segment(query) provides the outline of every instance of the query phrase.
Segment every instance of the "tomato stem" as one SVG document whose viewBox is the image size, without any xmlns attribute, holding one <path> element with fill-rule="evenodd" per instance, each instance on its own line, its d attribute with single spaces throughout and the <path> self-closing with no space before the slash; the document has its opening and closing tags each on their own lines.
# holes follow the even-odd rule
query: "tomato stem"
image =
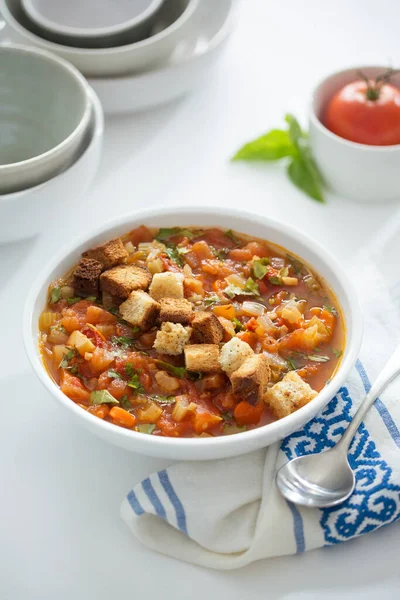
<svg viewBox="0 0 400 600">
<path fill-rule="evenodd" d="M 376 101 L 379 99 L 381 90 L 384 85 L 390 82 L 392 76 L 400 72 L 399 68 L 396 70 L 389 68 L 388 70 L 379 75 L 373 80 L 369 79 L 362 71 L 358 71 L 357 73 L 360 78 L 364 80 L 367 86 L 366 94 L 366 98 L 371 101 Z"/>
</svg>

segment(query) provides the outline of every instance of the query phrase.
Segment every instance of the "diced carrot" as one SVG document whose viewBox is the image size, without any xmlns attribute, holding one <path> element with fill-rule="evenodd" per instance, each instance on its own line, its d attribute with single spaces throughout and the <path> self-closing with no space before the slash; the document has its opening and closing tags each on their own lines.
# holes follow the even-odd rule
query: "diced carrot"
<svg viewBox="0 0 400 600">
<path fill-rule="evenodd" d="M 184 282 L 185 296 L 189 297 L 193 294 L 198 294 L 202 296 L 204 296 L 204 288 L 203 283 L 199 279 L 191 278 L 185 278 Z"/>
<path fill-rule="evenodd" d="M 268 255 L 268 251 L 266 247 L 258 242 L 251 242 L 244 246 L 244 249 L 248 250 L 251 254 L 251 258 L 253 256 L 257 256 L 261 258 L 269 256 Z"/>
<path fill-rule="evenodd" d="M 200 241 L 193 244 L 191 252 L 195 253 L 201 261 L 202 260 L 209 259 L 213 259 L 214 255 L 209 245 L 204 241 Z"/>
<path fill-rule="evenodd" d="M 211 429 L 217 425 L 222 421 L 222 417 L 210 413 L 204 412 L 196 412 L 193 419 L 193 426 L 196 433 L 200 434 Z"/>
<path fill-rule="evenodd" d="M 206 259 L 201 261 L 201 268 L 203 272 L 208 273 L 212 275 L 218 275 L 219 271 L 219 267 L 218 262 L 212 259 Z"/>
<path fill-rule="evenodd" d="M 230 250 L 228 257 L 228 258 L 235 261 L 244 262 L 250 261 L 253 255 L 249 249 L 243 248 L 239 248 Z"/>
<path fill-rule="evenodd" d="M 61 387 L 61 391 L 65 394 L 71 399 L 82 404 L 89 404 L 90 393 L 85 388 L 81 380 L 70 373 L 65 369 L 61 369 L 60 380 Z"/>
<path fill-rule="evenodd" d="M 68 334 L 71 334 L 73 331 L 81 329 L 85 324 L 86 320 L 84 316 L 75 314 L 76 315 L 70 315 L 66 314 L 61 320 L 61 325 L 64 327 Z"/>
<path fill-rule="evenodd" d="M 250 331 L 242 331 L 237 334 L 238 338 L 247 343 L 254 349 L 258 341 L 258 336 L 254 333 Z"/>
<path fill-rule="evenodd" d="M 92 359 L 90 361 L 90 365 L 92 369 L 95 374 L 100 374 L 112 364 L 114 360 L 114 356 L 108 351 L 97 346 L 95 350 L 94 350 Z"/>
<path fill-rule="evenodd" d="M 109 312 L 95 305 L 90 305 L 87 310 L 86 317 L 86 322 L 94 325 L 101 324 L 114 324 L 117 322 L 117 318 Z"/>
<path fill-rule="evenodd" d="M 101 405 L 95 405 L 91 406 L 86 410 L 99 418 L 104 419 L 109 415 L 110 408 L 105 404 L 99 404 Z"/>
<path fill-rule="evenodd" d="M 279 341 L 278 345 L 280 350 L 300 350 L 298 351 L 307 350 L 313 350 L 314 344 L 307 339 L 304 334 L 304 329 L 297 329 L 283 337 Z"/>
<path fill-rule="evenodd" d="M 201 263 L 200 257 L 196 254 L 193 252 L 188 252 L 188 253 L 184 255 L 185 259 L 185 261 L 192 269 L 196 269 L 200 267 Z"/>
<path fill-rule="evenodd" d="M 227 283 L 225 280 L 218 279 L 213 282 L 212 287 L 213 291 L 217 292 L 218 293 L 226 288 L 228 284 Z"/>
<path fill-rule="evenodd" d="M 220 316 L 230 320 L 233 320 L 235 317 L 235 309 L 233 305 L 232 304 L 228 304 L 226 305 L 214 306 L 212 310 L 216 316 Z"/>
<path fill-rule="evenodd" d="M 234 410 L 234 416 L 238 425 L 255 425 L 259 423 L 262 414 L 264 409 L 262 404 L 258 404 L 254 406 L 247 401 L 243 400 L 237 404 Z"/>
<path fill-rule="evenodd" d="M 128 388 L 126 382 L 121 379 L 115 378 L 113 379 L 112 379 L 107 388 L 111 395 L 118 400 L 127 392 Z"/>
<path fill-rule="evenodd" d="M 109 415 L 113 423 L 120 426 L 131 429 L 136 423 L 136 419 L 134 415 L 123 409 L 115 406 L 110 410 Z"/>
<path fill-rule="evenodd" d="M 133 245 L 138 246 L 139 243 L 145 242 L 149 242 L 153 241 L 154 237 L 150 230 L 145 226 L 142 225 L 130 232 L 129 236 L 129 240 L 131 241 Z"/>
<path fill-rule="evenodd" d="M 332 313 L 325 309 L 321 309 L 320 307 L 312 307 L 309 312 L 314 316 L 316 316 L 331 330 L 332 334 L 336 323 L 336 316 Z"/>
</svg>

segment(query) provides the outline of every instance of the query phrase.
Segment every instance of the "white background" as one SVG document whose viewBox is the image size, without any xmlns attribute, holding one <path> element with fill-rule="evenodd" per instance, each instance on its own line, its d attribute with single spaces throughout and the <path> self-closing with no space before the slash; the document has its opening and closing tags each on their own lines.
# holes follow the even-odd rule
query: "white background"
<svg viewBox="0 0 400 600">
<path fill-rule="evenodd" d="M 119 518 L 119 503 L 133 484 L 165 463 L 116 449 L 73 425 L 37 382 L 26 360 L 21 339 L 21 314 L 27 290 L 47 259 L 65 242 L 116 215 L 154 204 L 210 204 L 228 209 L 233 206 L 271 215 L 298 226 L 320 241 L 344 263 L 397 212 L 397 205 L 360 206 L 333 196 L 325 207 L 311 201 L 289 184 L 280 165 L 229 164 L 228 158 L 242 142 L 275 126 L 279 126 L 286 111 L 292 111 L 305 122 L 311 90 L 320 78 L 334 70 L 354 65 L 400 63 L 400 4 L 391 0 L 336 0 L 330 3 L 319 0 L 243 0 L 238 4 L 237 25 L 220 61 L 205 87 L 172 105 L 139 115 L 120 117 L 107 120 L 104 153 L 96 183 L 77 215 L 68 212 L 68 205 L 60 207 L 60 222 L 43 223 L 43 235 L 37 239 L 0 247 L 0 371 L 1 375 L 0 450 L 0 597 L 5 600 L 96 599 L 144 598 L 168 600 L 216 598 L 230 600 L 249 598 L 396 598 L 399 590 L 400 523 L 341 546 L 295 556 L 259 562 L 237 572 L 216 572 L 186 565 L 148 551 L 133 539 Z"/>
</svg>

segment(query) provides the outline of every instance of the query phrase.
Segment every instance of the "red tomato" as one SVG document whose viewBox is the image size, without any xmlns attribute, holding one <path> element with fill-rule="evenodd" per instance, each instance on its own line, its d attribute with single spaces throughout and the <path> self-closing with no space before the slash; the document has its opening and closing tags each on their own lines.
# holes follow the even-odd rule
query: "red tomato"
<svg viewBox="0 0 400 600">
<path fill-rule="evenodd" d="M 362 144 L 377 146 L 382 146 L 400 144 L 400 89 L 387 83 L 381 85 L 375 81 L 367 81 L 359 80 L 345 86 L 334 95 L 328 105 L 323 122 L 328 129 L 337 135 L 345 139 Z"/>
</svg>

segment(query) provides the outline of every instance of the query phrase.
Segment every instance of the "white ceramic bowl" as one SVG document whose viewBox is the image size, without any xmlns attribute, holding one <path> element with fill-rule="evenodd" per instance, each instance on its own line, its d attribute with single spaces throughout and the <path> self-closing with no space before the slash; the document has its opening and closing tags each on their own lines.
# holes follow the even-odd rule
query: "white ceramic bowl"
<svg viewBox="0 0 400 600">
<path fill-rule="evenodd" d="M 75 211 L 79 210 L 79 202 L 91 185 L 97 170 L 100 159 L 104 132 L 104 118 L 101 103 L 93 90 L 89 89 L 89 95 L 92 111 L 89 127 L 81 145 L 78 149 L 71 165 L 58 175 L 42 184 L 24 191 L 0 196 L 0 245 L 30 237 L 42 232 L 48 227 L 61 226 L 63 210 Z"/>
<path fill-rule="evenodd" d="M 155 208 L 123 217 L 78 240 L 60 252 L 47 268 L 41 269 L 41 274 L 28 295 L 24 317 L 24 339 L 27 352 L 34 370 L 54 399 L 58 402 L 81 424 L 97 435 L 115 445 L 147 455 L 178 460 L 197 460 L 214 459 L 238 455 L 269 445 L 286 436 L 302 426 L 324 407 L 340 388 L 357 358 L 361 343 L 362 331 L 361 315 L 358 300 L 352 284 L 335 260 L 322 248 L 308 237 L 294 229 L 265 217 L 232 210 L 226 213 L 216 208 L 172 208 Z M 140 224 L 157 227 L 186 226 L 191 225 L 229 228 L 265 239 L 280 245 L 304 259 L 328 282 L 336 294 L 344 313 L 347 338 L 343 359 L 331 382 L 309 404 L 283 419 L 253 430 L 229 436 L 214 438 L 177 439 L 146 435 L 118 427 L 101 420 L 82 409 L 61 392 L 57 385 L 51 380 L 42 362 L 38 345 L 38 318 L 45 306 L 49 284 L 69 270 L 80 258 L 82 252 L 88 248 L 125 233 Z"/>
<path fill-rule="evenodd" d="M 59 2 L 52 0 L 21 0 L 21 5 L 27 16 L 39 29 L 45 38 L 62 44 L 87 47 L 108 47 L 114 45 L 122 45 L 127 39 L 130 44 L 147 36 L 164 0 L 120 0 L 112 2 L 105 0 L 72 0 L 66 2 Z"/>
<path fill-rule="evenodd" d="M 186 35 L 200 0 L 165 0 L 154 28 L 162 30 L 150 37 L 139 42 L 116 47 L 97 49 L 77 48 L 59 44 L 43 39 L 38 32 L 34 31 L 35 27 L 27 18 L 21 6 L 21 0 L 0 0 L 0 12 L 7 25 L 2 33 L 12 41 L 32 45 L 50 51 L 67 60 L 77 67 L 85 76 L 102 77 L 122 75 L 141 71 L 167 61 L 181 39 Z"/>
<path fill-rule="evenodd" d="M 178 45 L 174 53 L 164 67 L 158 68 L 145 73 L 115 78 L 90 78 L 89 82 L 100 98 L 106 114 L 119 114 L 145 110 L 171 101 L 206 83 L 210 76 L 210 70 L 215 64 L 224 47 L 233 24 L 233 0 L 202 0 L 194 16 L 190 30 L 182 41 Z"/>
<path fill-rule="evenodd" d="M 0 46 L 0 194 L 10 193 L 31 187 L 49 179 L 58 173 L 71 162 L 84 137 L 89 124 L 91 112 L 91 104 L 88 94 L 89 86 L 80 73 L 65 61 L 44 51 L 18 46 Z"/>
<path fill-rule="evenodd" d="M 322 124 L 321 120 L 329 100 L 338 90 L 347 84 L 360 78 L 356 73 L 361 70 L 368 77 L 373 78 L 385 71 L 388 67 L 356 67 L 333 74 L 322 81 L 316 88 L 313 95 L 310 116 L 310 144 L 316 163 L 329 187 L 335 192 L 347 198 L 361 202 L 376 202 L 400 200 L 400 181 L 399 177 L 400 163 L 400 145 L 386 146 L 371 146 L 352 142 L 338 136 L 330 131 Z M 392 82 L 395 86 L 400 87 L 400 74 L 393 75 Z"/>
</svg>

